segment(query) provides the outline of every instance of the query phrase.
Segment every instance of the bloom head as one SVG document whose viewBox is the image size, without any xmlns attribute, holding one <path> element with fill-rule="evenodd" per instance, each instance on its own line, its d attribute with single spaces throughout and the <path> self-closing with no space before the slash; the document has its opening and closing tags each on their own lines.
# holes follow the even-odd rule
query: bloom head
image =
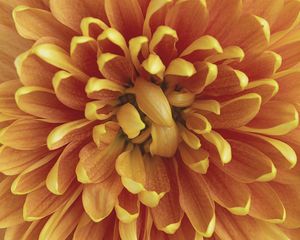
<svg viewBox="0 0 300 240">
<path fill-rule="evenodd" d="M 296 157 L 300 153 L 299 130 L 299 82 L 300 43 L 299 22 L 300 3 L 296 0 L 128 0 L 124 1 L 112 0 L 49 0 L 17 0 L 9 4 L 0 0 L 0 6 L 6 18 L 1 24 L 0 37 L 0 65 L 2 69 L 0 89 L 0 170 L 2 180 L 0 184 L 0 227 L 5 229 L 5 239 L 77 240 L 94 239 L 150 240 L 155 239 L 186 240 L 203 239 L 231 240 L 246 239 L 295 239 L 299 236 L 300 216 L 299 165 Z"/>
</svg>

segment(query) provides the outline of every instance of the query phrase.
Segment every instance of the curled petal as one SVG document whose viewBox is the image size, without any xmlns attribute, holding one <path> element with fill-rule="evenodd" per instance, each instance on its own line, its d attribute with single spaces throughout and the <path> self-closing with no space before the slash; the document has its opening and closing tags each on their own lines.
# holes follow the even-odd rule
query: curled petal
<svg viewBox="0 0 300 240">
<path fill-rule="evenodd" d="M 169 103 L 161 88 L 158 86 L 150 82 L 140 78 L 135 82 L 134 90 L 133 88 L 139 108 L 154 122 L 159 125 L 164 126 L 173 126 L 173 122 L 171 110 Z"/>
<path fill-rule="evenodd" d="M 112 211 L 118 199 L 118 196 L 121 192 L 123 187 L 122 186 L 119 176 L 114 172 L 107 178 L 104 181 L 97 183 L 86 185 L 83 190 L 82 196 L 82 200 L 83 206 L 85 210 L 90 217 L 94 222 L 99 222 L 108 216 Z"/>
<path fill-rule="evenodd" d="M 100 34 L 109 27 L 101 20 L 96 18 L 90 17 L 86 17 L 82 19 L 80 24 L 80 28 L 83 35 L 84 36 L 91 37 L 95 39 L 97 39 Z"/>
<path fill-rule="evenodd" d="M 157 125 L 153 123 L 151 127 L 151 131 L 152 141 L 150 145 L 150 151 L 152 155 L 157 155 L 165 157 L 170 157 L 174 156 L 175 152 L 176 152 L 179 140 L 179 135 L 177 126 L 175 122 L 173 122 L 173 125 L 169 127 L 167 126 L 163 126 Z M 168 148 L 164 147 L 168 145 Z"/>
<path fill-rule="evenodd" d="M 133 138 L 137 137 L 140 133 L 140 131 L 144 129 L 145 125 L 141 119 L 139 113 L 134 106 L 129 103 L 125 104 L 126 105 L 121 106 L 117 113 L 117 119 L 121 127 L 130 139 Z"/>
</svg>

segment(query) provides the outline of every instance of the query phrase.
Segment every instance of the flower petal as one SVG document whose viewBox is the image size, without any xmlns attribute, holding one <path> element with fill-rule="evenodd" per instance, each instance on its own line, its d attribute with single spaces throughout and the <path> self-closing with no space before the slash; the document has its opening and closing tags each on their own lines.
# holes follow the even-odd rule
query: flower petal
<svg viewBox="0 0 300 240">
<path fill-rule="evenodd" d="M 57 149 L 67 144 L 72 141 L 84 139 L 91 134 L 87 131 L 91 129 L 92 129 L 93 125 L 91 121 L 87 121 L 86 119 L 81 119 L 75 121 L 69 122 L 61 125 L 55 128 L 49 133 L 48 132 L 47 141 L 47 147 L 51 150 Z"/>
<path fill-rule="evenodd" d="M 206 5 L 206 1 L 190 0 L 185 1 L 180 1 L 176 2 L 168 12 L 166 17 L 165 24 L 173 29 L 177 32 L 179 39 L 177 46 L 180 52 L 191 43 L 203 34 L 207 25 L 208 17 L 208 10 Z M 198 26 L 196 27 L 190 28 L 190 26 Z"/>
<path fill-rule="evenodd" d="M 44 226 L 40 233 L 39 238 L 41 240 L 58 240 L 65 239 L 70 235 L 77 225 L 79 221 L 79 217 L 82 215 L 83 211 L 82 203 L 81 202 L 81 198 L 74 199 L 71 198 L 65 205 L 54 213 L 49 219 Z"/>
<path fill-rule="evenodd" d="M 18 150 L 11 148 L 7 146 L 1 146 L 0 151 L 0 172 L 6 175 L 15 175 L 19 174 L 30 166 L 35 162 L 42 158 L 43 157 L 48 153 L 48 149 L 45 147 L 40 148 L 32 150 L 22 151 L 24 150 Z"/>
<path fill-rule="evenodd" d="M 82 196 L 82 200 L 85 211 L 94 222 L 99 222 L 108 216 L 113 210 L 118 198 L 118 196 L 121 192 L 123 187 L 120 180 L 119 176 L 114 172 L 107 178 L 103 181 L 98 183 L 85 185 Z"/>
<path fill-rule="evenodd" d="M 144 19 L 142 11 L 140 6 L 138 0 L 129 0 L 126 4 L 122 4 L 119 0 L 110 0 L 105 2 L 105 8 L 111 27 L 115 28 L 121 32 L 126 38 L 128 40 L 131 38 L 138 36 L 142 34 L 143 23 Z"/>
<path fill-rule="evenodd" d="M 210 189 L 211 194 L 213 199 L 220 205 L 226 208 L 233 214 L 238 215 L 244 215 L 248 214 L 251 202 L 251 193 L 247 185 L 235 180 L 220 170 L 212 163 L 209 168 L 208 173 L 204 176 L 207 183 Z"/>
<path fill-rule="evenodd" d="M 63 38 L 68 41 L 75 33 L 71 30 L 59 22 L 53 17 L 51 13 L 45 10 L 23 6 L 20 5 L 14 9 L 13 14 L 14 21 L 18 32 L 22 37 L 33 40 L 38 40 L 39 38 L 47 36 L 59 38 Z M 34 28 L 31 26 L 35 26 Z"/>
<path fill-rule="evenodd" d="M 83 36 L 91 37 L 95 39 L 97 39 L 100 34 L 109 27 L 101 20 L 97 18 L 90 17 L 86 17 L 82 19 L 80 24 L 80 28 Z"/>
<path fill-rule="evenodd" d="M 228 140 L 231 146 L 232 150 L 232 161 L 224 166 L 219 166 L 222 170 L 234 178 L 240 181 L 240 182 L 249 183 L 257 181 L 260 182 L 265 182 L 270 181 L 276 177 L 277 170 L 276 169 L 270 158 L 260 151 L 252 146 L 237 140 Z M 213 162 L 220 165 L 217 160 Z"/>
<path fill-rule="evenodd" d="M 140 203 L 136 194 L 135 196 L 126 190 L 124 188 L 123 190 L 118 197 L 118 200 L 115 206 L 115 211 L 117 216 L 120 221 L 121 222 L 126 224 L 133 223 L 138 218 L 140 209 Z"/>
<path fill-rule="evenodd" d="M 207 185 L 202 176 L 192 171 L 187 169 L 184 165 L 181 164 L 178 170 L 179 194 L 180 205 L 189 219 L 195 230 L 201 235 L 205 237 L 210 237 L 213 233 L 215 226 L 215 222 L 214 203 L 210 197 L 208 188 L 206 187 Z"/>
<path fill-rule="evenodd" d="M 251 191 L 251 206 L 250 210 L 249 215 L 257 219 L 261 219 L 268 222 L 273 223 L 283 223 L 286 218 L 286 212 L 284 206 L 279 197 L 273 189 L 268 183 L 253 183 L 248 185 Z"/>
<path fill-rule="evenodd" d="M 190 148 L 186 145 L 184 144 L 180 144 L 179 146 L 179 150 L 181 157 L 182 161 L 192 170 L 198 173 L 202 174 L 206 174 L 207 171 L 209 166 L 209 159 L 208 161 L 209 154 L 208 152 L 201 148 L 200 148 L 196 150 Z"/>
<path fill-rule="evenodd" d="M 173 122 L 171 110 L 169 103 L 161 88 L 153 83 L 140 78 L 136 80 L 135 85 L 133 90 L 136 96 L 136 98 L 139 108 L 154 122 L 159 125 L 166 126 L 170 127 L 173 126 Z M 152 100 L 155 99 L 155 101 Z"/>
<path fill-rule="evenodd" d="M 126 104 L 121 106 L 118 111 L 116 115 L 119 123 L 122 129 L 127 135 L 130 139 L 133 138 L 137 137 L 140 133 L 140 131 L 144 129 L 145 125 L 141 119 L 140 115 L 136 108 L 132 105 L 129 103 Z"/>
<path fill-rule="evenodd" d="M 25 112 L 40 118 L 48 120 L 52 122 L 59 122 L 57 123 L 69 121 L 75 119 L 81 118 L 81 113 L 70 109 L 60 103 L 53 92 L 43 88 L 39 87 L 31 87 L 27 86 L 18 89 L 15 94 L 16 101 L 19 108 Z"/>
<path fill-rule="evenodd" d="M 261 107 L 260 111 L 252 121 L 245 126 L 239 128 L 243 131 L 246 131 L 256 133 L 260 133 L 268 135 L 273 135 L 275 136 L 280 135 L 284 135 L 292 131 L 297 127 L 299 122 L 299 118 L 298 113 L 294 105 L 285 102 L 277 101 L 270 101 Z"/>
<path fill-rule="evenodd" d="M 1 132 L 0 138 L 0 142 L 6 146 L 8 146 L 18 150 L 32 150 L 46 145 L 46 140 L 48 135 L 51 131 L 56 125 L 54 124 L 44 122 L 36 120 L 25 120 L 19 119 L 6 128 Z M 30 136 L 31 140 L 29 142 L 28 139 Z"/>
<path fill-rule="evenodd" d="M 214 129 L 223 128 L 237 128 L 243 126 L 252 120 L 256 116 L 260 109 L 261 105 L 261 98 L 259 94 L 254 93 L 250 93 L 244 95 L 240 97 L 234 98 L 221 104 L 221 111 L 220 115 L 218 115 L 211 113 L 204 115 L 209 121 Z"/>
<path fill-rule="evenodd" d="M 170 191 L 161 199 L 159 203 L 156 207 L 151 209 L 151 211 L 154 223 L 157 229 L 164 232 L 168 234 L 173 234 L 180 228 L 181 222 L 183 216 L 183 212 L 181 209 L 179 201 L 179 192 L 178 185 L 176 177 L 174 164 L 175 163 L 171 162 L 167 164 L 167 170 L 170 183 Z"/>
<path fill-rule="evenodd" d="M 170 191 L 170 181 L 167 172 L 166 166 L 164 162 L 165 160 L 157 156 L 151 157 L 144 155 L 144 163 L 146 175 L 145 190 L 139 193 L 139 200 L 145 205 L 149 207 L 156 207 L 159 203 L 160 199 L 163 198 L 166 193 Z"/>
<path fill-rule="evenodd" d="M 136 194 L 144 190 L 144 188 L 146 181 L 146 175 L 144 161 L 140 150 L 137 146 L 131 151 L 127 151 L 120 154 L 116 161 L 116 170 L 121 177 L 122 182 L 124 186 L 127 190 L 133 194 Z"/>
<path fill-rule="evenodd" d="M 225 65 L 221 65 L 219 66 L 218 67 L 218 74 L 216 80 L 211 84 L 205 88 L 203 94 L 211 96 L 221 96 L 235 94 L 242 91 L 247 87 L 249 79 L 248 78 L 246 74 L 238 70 L 236 70 L 229 66 Z"/>
<path fill-rule="evenodd" d="M 54 159 L 58 154 L 57 150 L 56 152 L 49 153 L 48 155 L 40 159 L 34 163 L 24 171 L 20 174 L 18 176 L 14 181 L 11 186 L 11 191 L 15 194 L 20 195 L 27 194 L 43 186 L 44 186 L 47 174 L 53 165 L 55 160 Z"/>
<path fill-rule="evenodd" d="M 66 146 L 54 165 L 48 173 L 46 180 L 46 185 L 49 191 L 57 195 L 61 195 L 65 193 L 72 182 L 76 176 L 75 173 L 76 166 L 79 159 L 79 153 L 84 142 L 80 141 L 74 141 Z"/>
<path fill-rule="evenodd" d="M 169 126 L 163 126 L 157 125 L 153 123 L 151 127 L 151 131 L 152 141 L 150 145 L 150 151 L 152 155 L 157 155 L 165 157 L 170 157 L 174 156 L 175 152 L 176 152 L 179 141 L 179 134 L 177 126 L 175 122 L 174 122 L 172 126 L 168 127 Z M 168 145 L 168 148 L 165 148 L 166 145 Z"/>
<path fill-rule="evenodd" d="M 82 18 L 87 17 L 96 17 L 101 19 L 107 23 L 107 19 L 104 7 L 104 0 L 97 0 L 93 1 L 83 0 L 85 1 L 79 0 L 74 1 L 72 0 L 50 0 L 50 8 L 53 15 L 57 19 L 62 23 L 67 26 L 78 32 L 80 31 L 80 22 Z"/>
<path fill-rule="evenodd" d="M 125 140 L 121 138 L 116 137 L 112 143 L 107 147 L 103 149 L 99 149 L 93 144 L 89 144 L 84 147 L 81 151 L 79 156 L 80 160 L 77 165 L 76 169 L 76 173 L 78 181 L 82 183 L 95 183 L 100 182 L 104 180 L 110 176 L 114 169 L 115 162 L 119 154 L 123 151 Z"/>
<path fill-rule="evenodd" d="M 58 196 L 51 193 L 46 187 L 42 187 L 35 191 L 28 194 L 25 201 L 23 209 L 23 216 L 26 221 L 35 221 L 43 218 L 51 214 L 56 211 L 59 207 L 63 206 L 67 201 L 69 199 L 75 196 L 79 196 L 81 194 L 82 188 L 77 185 L 78 184 L 73 184 L 64 195 Z"/>
</svg>

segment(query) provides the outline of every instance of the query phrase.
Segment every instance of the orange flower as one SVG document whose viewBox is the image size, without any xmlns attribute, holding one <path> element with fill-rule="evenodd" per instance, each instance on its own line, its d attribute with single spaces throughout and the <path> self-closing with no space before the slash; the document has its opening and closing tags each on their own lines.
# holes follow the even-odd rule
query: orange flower
<svg viewBox="0 0 300 240">
<path fill-rule="evenodd" d="M 197 239 L 234 240 L 298 240 L 300 235 L 300 165 L 296 163 L 300 150 L 299 106 L 300 50 L 300 2 L 296 0 L 42 0 L 0 0 L 1 19 L 0 24 L 0 144 L 0 228 L 4 229 L 1 239 L 10 240 L 84 240 L 88 239 L 107 240 L 193 240 Z"/>
</svg>

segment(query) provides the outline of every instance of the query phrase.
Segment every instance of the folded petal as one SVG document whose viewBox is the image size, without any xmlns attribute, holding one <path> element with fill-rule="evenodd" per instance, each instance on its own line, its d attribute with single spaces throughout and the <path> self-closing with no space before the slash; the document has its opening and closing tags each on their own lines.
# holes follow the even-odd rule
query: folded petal
<svg viewBox="0 0 300 240">
<path fill-rule="evenodd" d="M 156 154 L 160 156 L 166 157 L 170 157 L 174 156 L 175 152 L 176 152 L 179 141 L 179 135 L 177 126 L 175 122 L 173 122 L 173 125 L 169 127 L 170 126 L 164 126 L 156 125 L 154 122 L 151 127 L 151 131 L 152 141 L 150 145 L 150 151 L 152 155 Z M 168 145 L 168 148 L 165 148 L 166 145 Z"/>
<path fill-rule="evenodd" d="M 99 183 L 85 185 L 82 196 L 82 200 L 85 211 L 94 222 L 99 222 L 107 217 L 113 210 L 116 203 L 118 199 L 118 196 L 121 192 L 123 187 L 119 176 L 114 172 L 110 176 L 103 181 Z"/>
<path fill-rule="evenodd" d="M 70 108 L 77 110 L 84 110 L 85 106 L 85 105 L 89 100 L 86 95 L 85 88 L 85 84 L 80 81 L 74 77 L 69 73 L 65 71 L 59 71 L 54 75 L 52 83 L 53 83 L 53 86 L 56 96 L 61 103 Z"/>
<path fill-rule="evenodd" d="M 139 200 L 145 205 L 149 207 L 156 207 L 159 203 L 162 197 L 163 198 L 166 193 L 170 191 L 170 181 L 167 172 L 167 167 L 165 163 L 166 159 L 163 159 L 157 156 L 151 157 L 147 155 L 144 155 L 144 161 L 146 177 L 145 182 L 145 190 L 139 193 Z"/>
<path fill-rule="evenodd" d="M 171 127 L 173 124 L 171 109 L 168 101 L 161 88 L 157 85 L 140 78 L 135 81 L 134 91 L 139 108 L 154 122 L 159 125 Z M 153 99 L 157 99 L 154 102 Z"/>
<path fill-rule="evenodd" d="M 115 206 L 115 211 L 117 216 L 120 221 L 121 222 L 126 224 L 133 223 L 135 222 L 139 215 L 140 209 L 140 203 L 138 199 L 137 195 L 132 194 L 126 190 L 124 188 L 123 190 L 118 197 L 118 200 Z"/>
<path fill-rule="evenodd" d="M 85 183 L 95 183 L 103 181 L 107 178 L 113 173 L 114 169 L 115 162 L 119 154 L 123 151 L 125 140 L 121 138 L 117 137 L 109 146 L 103 149 L 98 149 L 95 144 L 89 144 L 84 147 L 81 151 L 79 156 L 80 160 L 77 165 L 76 169 L 76 173 L 78 181 Z"/>
</svg>

